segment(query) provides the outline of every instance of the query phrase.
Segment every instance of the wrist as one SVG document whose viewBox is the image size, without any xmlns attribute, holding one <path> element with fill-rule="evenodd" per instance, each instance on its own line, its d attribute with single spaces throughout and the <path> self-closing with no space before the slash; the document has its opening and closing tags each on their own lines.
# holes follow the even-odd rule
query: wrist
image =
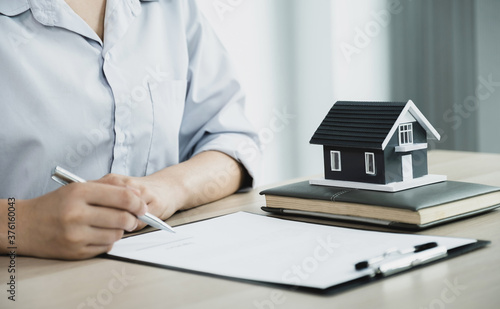
<svg viewBox="0 0 500 309">
<path fill-rule="evenodd" d="M 188 208 L 190 205 L 190 198 L 193 194 L 190 191 L 189 181 L 187 177 L 179 173 L 173 173 L 167 175 L 166 180 L 166 188 L 168 188 L 167 193 L 166 199 L 167 208 L 169 207 L 174 209 L 174 212 Z"/>
<path fill-rule="evenodd" d="M 155 188 L 157 198 L 158 198 L 157 202 L 161 208 L 159 217 L 164 220 L 171 216 L 174 213 L 179 210 L 183 209 L 188 202 L 188 198 L 189 194 L 184 179 L 180 173 L 176 173 L 174 166 L 172 166 L 160 171 L 145 177 L 147 181 L 147 186 L 150 188 Z"/>
<path fill-rule="evenodd" d="M 159 197 L 162 205 L 162 220 L 170 217 L 175 211 L 187 209 L 217 200 L 235 192 L 241 187 L 244 176 L 244 170 L 239 163 L 229 156 L 223 153 L 216 151 L 207 151 L 199 154 L 184 162 L 168 167 L 146 177 L 149 185 L 156 188 Z"/>
<path fill-rule="evenodd" d="M 29 200 L 19 200 L 14 198 L 0 199 L 0 222 L 1 226 L 0 233 L 0 254 L 8 254 L 15 251 L 16 254 L 28 254 L 29 252 L 28 244 L 26 243 L 27 233 L 21 229 L 26 225 L 23 218 L 27 212 L 24 211 L 28 204 Z"/>
<path fill-rule="evenodd" d="M 7 246 L 8 248 L 7 240 L 8 230 L 8 207 L 9 209 L 8 200 L 6 199 L 0 199 L 0 255 L 3 255 L 8 253 Z"/>
</svg>

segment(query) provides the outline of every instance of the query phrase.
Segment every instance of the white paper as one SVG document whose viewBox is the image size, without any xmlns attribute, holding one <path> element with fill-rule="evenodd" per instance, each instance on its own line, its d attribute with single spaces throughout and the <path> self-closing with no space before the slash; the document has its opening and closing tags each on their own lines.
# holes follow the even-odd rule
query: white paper
<svg viewBox="0 0 500 309">
<path fill-rule="evenodd" d="M 370 273 L 370 269 L 358 271 L 353 266 L 358 262 L 378 256 L 392 248 L 408 249 L 423 243 L 434 242 L 449 249 L 476 242 L 472 239 L 375 232 L 298 222 L 242 212 L 236 213 L 177 227 L 175 234 L 163 231 L 157 231 L 123 239 L 115 243 L 110 255 L 172 267 L 237 278 L 282 284 L 286 284 L 324 289 L 334 285 L 358 278 Z"/>
</svg>

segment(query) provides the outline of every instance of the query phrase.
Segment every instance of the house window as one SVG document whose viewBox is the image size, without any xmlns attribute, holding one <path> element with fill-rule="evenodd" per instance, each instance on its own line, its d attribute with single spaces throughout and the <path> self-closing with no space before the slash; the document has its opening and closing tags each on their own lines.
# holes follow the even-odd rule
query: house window
<svg viewBox="0 0 500 309">
<path fill-rule="evenodd" d="M 412 123 L 409 123 L 405 124 L 400 124 L 399 127 L 399 145 L 402 145 L 413 144 L 413 134 Z"/>
<path fill-rule="evenodd" d="M 374 153 L 365 152 L 365 170 L 366 174 L 373 175 L 375 174 L 375 158 Z"/>
<path fill-rule="evenodd" d="M 331 169 L 333 171 L 341 171 L 341 156 L 340 151 L 330 151 L 330 155 Z"/>
</svg>

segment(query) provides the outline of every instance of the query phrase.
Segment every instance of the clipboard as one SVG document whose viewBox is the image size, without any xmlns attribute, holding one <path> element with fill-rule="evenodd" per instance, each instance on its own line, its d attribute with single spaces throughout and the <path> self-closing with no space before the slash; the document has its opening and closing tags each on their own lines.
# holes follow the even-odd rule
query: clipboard
<svg viewBox="0 0 500 309">
<path fill-rule="evenodd" d="M 460 255 L 488 245 L 489 241 L 461 238 L 366 231 L 307 223 L 241 212 L 175 227 L 178 232 L 174 235 L 160 231 L 151 232 L 123 239 L 117 242 L 111 251 L 103 257 L 163 268 L 234 280 L 323 294 L 332 294 L 380 280 Z M 352 240 L 374 244 L 368 248 L 360 248 L 343 238 L 347 236 Z M 374 240 L 384 242 L 375 245 Z M 198 257 L 188 254 L 196 252 Z M 359 267 L 361 263 L 365 263 L 364 267 Z M 425 246 L 418 251 L 419 246 Z"/>
</svg>

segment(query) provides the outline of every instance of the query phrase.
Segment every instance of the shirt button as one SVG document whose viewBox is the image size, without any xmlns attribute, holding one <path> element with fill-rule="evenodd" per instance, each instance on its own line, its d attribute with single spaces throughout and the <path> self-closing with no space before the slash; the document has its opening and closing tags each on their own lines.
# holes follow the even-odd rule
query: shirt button
<svg viewBox="0 0 500 309">
<path fill-rule="evenodd" d="M 105 60 L 108 61 L 110 60 L 110 55 L 108 52 L 105 56 Z"/>
</svg>

